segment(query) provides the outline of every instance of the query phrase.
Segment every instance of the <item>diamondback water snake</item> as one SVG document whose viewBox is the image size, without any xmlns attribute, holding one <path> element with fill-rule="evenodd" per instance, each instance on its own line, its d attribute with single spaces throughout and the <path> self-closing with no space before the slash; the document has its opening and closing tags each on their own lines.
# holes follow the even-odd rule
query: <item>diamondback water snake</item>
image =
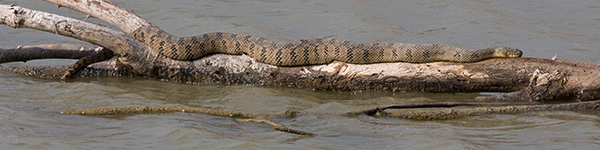
<svg viewBox="0 0 600 150">
<path fill-rule="evenodd" d="M 494 47 L 476 50 L 464 50 L 450 45 L 440 44 L 385 43 L 381 42 L 371 43 L 357 43 L 342 39 L 326 38 L 302 40 L 294 42 L 281 42 L 269 40 L 258 36 L 218 32 L 189 37 L 176 37 L 155 26 L 142 26 L 129 34 L 133 38 L 150 46 L 151 50 L 172 59 L 179 60 L 193 60 L 214 53 L 221 53 L 238 55 L 245 54 L 261 62 L 279 66 L 295 66 L 325 64 L 335 61 L 358 64 L 393 62 L 401 62 L 418 63 L 442 61 L 463 62 L 475 62 L 491 58 L 516 57 L 521 57 L 522 51 L 513 48 L 503 47 Z M 102 61 L 112 57 L 113 53 L 109 50 L 104 50 L 97 55 L 81 59 L 68 69 L 62 79 L 68 78 L 80 69 L 92 63 Z"/>
<path fill-rule="evenodd" d="M 144 26 L 132 32 L 130 36 L 148 45 L 155 51 L 167 57 L 178 60 L 193 60 L 211 54 L 216 53 L 235 54 L 233 55 L 245 54 L 261 62 L 279 66 L 294 66 L 324 64 L 336 61 L 359 64 L 391 62 L 405 62 L 418 63 L 442 61 L 463 62 L 474 62 L 497 57 L 519 57 L 523 54 L 520 50 L 506 47 L 494 47 L 477 50 L 464 50 L 450 45 L 440 44 L 419 44 L 397 43 L 357 43 L 342 39 L 326 38 L 302 40 L 294 42 L 282 42 L 269 40 L 259 36 L 219 32 L 209 33 L 191 37 L 178 37 L 171 35 L 155 26 Z"/>
</svg>

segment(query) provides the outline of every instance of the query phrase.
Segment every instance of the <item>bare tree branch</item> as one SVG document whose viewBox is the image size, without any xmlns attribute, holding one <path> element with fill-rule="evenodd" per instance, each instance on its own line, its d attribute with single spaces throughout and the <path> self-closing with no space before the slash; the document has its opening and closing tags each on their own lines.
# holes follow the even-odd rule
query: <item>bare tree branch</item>
<svg viewBox="0 0 600 150">
<path fill-rule="evenodd" d="M 123 56 L 132 51 L 131 40 L 132 39 L 120 32 L 95 24 L 90 23 L 72 18 L 24 8 L 12 5 L 0 5 L 0 23 L 16 28 L 28 28 L 35 29 L 74 38 L 85 41 L 107 48 L 114 50 L 118 55 Z"/>
<path fill-rule="evenodd" d="M 86 45 L 74 44 L 43 44 L 45 45 L 24 46 L 20 46 L 12 48 L 4 49 L 0 48 L 0 63 L 18 61 L 27 61 L 35 59 L 62 58 L 73 59 L 79 59 L 87 56 L 91 56 L 97 54 L 101 47 L 94 47 Z"/>
</svg>

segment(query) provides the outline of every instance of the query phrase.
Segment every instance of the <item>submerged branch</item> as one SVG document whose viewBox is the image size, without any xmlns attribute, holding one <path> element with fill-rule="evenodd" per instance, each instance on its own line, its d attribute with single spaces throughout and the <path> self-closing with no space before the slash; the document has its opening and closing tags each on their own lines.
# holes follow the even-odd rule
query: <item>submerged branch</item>
<svg viewBox="0 0 600 150">
<path fill-rule="evenodd" d="M 451 109 L 429 110 L 406 110 L 390 112 L 383 112 L 378 114 L 383 117 L 389 117 L 410 119 L 423 120 L 436 120 L 451 119 L 474 115 L 485 114 L 509 114 L 529 112 L 538 111 L 571 111 L 594 110 L 600 110 L 600 100 L 593 101 L 589 101 L 569 103 L 559 104 L 530 105 L 518 105 L 504 106 L 486 107 L 464 108 Z"/>
<path fill-rule="evenodd" d="M 276 130 L 289 133 L 301 135 L 306 135 L 313 136 L 316 134 L 308 132 L 294 129 L 289 128 L 284 126 L 284 125 L 267 120 L 263 119 L 236 119 L 237 121 L 242 122 L 254 122 L 263 123 L 267 124 L 271 126 Z"/>
<path fill-rule="evenodd" d="M 357 111 L 348 113 L 336 114 L 329 114 L 303 113 L 301 114 L 326 115 L 353 116 L 363 114 L 371 116 L 401 118 L 419 120 L 439 120 L 450 119 L 474 115 L 494 113 L 499 114 L 507 114 L 537 111 L 570 111 L 593 110 L 600 110 L 600 100 L 581 102 L 563 104 L 531 105 L 494 106 L 489 105 L 507 105 L 500 103 L 492 103 L 488 104 L 482 103 L 471 103 L 457 102 L 435 103 L 403 104 L 375 108 L 364 111 Z M 258 118 L 272 118 L 279 117 L 292 118 L 297 116 L 300 112 L 292 111 L 287 111 L 283 113 L 249 113 L 226 111 L 209 108 L 194 107 L 174 106 L 162 105 L 164 106 L 135 106 L 121 107 L 95 108 L 76 110 L 68 110 L 60 112 L 66 114 L 91 115 L 126 115 L 137 114 L 160 113 L 172 113 L 177 112 L 192 113 L 196 113 L 233 118 L 244 118 L 242 119 L 235 119 L 240 122 L 256 122 L 269 124 L 276 130 L 301 135 L 315 135 L 314 133 L 288 128 L 283 125 L 264 119 L 255 119 Z M 424 108 L 455 107 L 457 106 L 477 106 L 479 107 L 461 108 L 454 108 L 438 110 L 414 110 L 414 108 Z M 402 111 L 386 112 L 389 109 L 407 109 Z"/>
<path fill-rule="evenodd" d="M 383 107 L 379 107 L 371 109 L 345 113 L 344 115 L 348 116 L 365 115 L 373 116 L 376 115 L 384 115 L 386 114 L 385 110 L 392 109 L 405 109 L 428 108 L 446 108 L 462 106 L 477 106 L 484 107 L 497 106 L 514 105 L 521 104 L 519 103 L 495 103 L 461 102 L 432 102 L 430 103 L 419 103 L 399 104 L 391 105 Z M 520 103 L 522 104 L 531 104 L 533 103 Z"/>
<path fill-rule="evenodd" d="M 258 114 L 235 112 L 218 110 L 209 108 L 193 107 L 171 106 L 131 106 L 127 107 L 101 108 L 95 108 L 79 110 L 66 110 L 59 113 L 66 114 L 91 115 L 125 115 L 134 114 L 157 113 L 172 113 L 176 112 L 193 113 L 197 113 L 210 115 L 217 116 L 235 118 L 246 118 L 244 119 L 236 119 L 237 121 L 242 122 L 254 122 L 265 123 L 271 125 L 276 130 L 289 133 L 301 135 L 315 135 L 312 133 L 303 131 L 289 128 L 281 124 L 266 120 L 262 119 L 253 119 L 256 118 L 263 117 L 267 118 L 276 117 L 291 117 L 290 113 L 273 114 L 263 113 Z"/>
<path fill-rule="evenodd" d="M 166 106 L 129 106 L 123 107 L 101 108 L 94 108 L 78 110 L 68 110 L 60 112 L 66 114 L 91 115 L 127 115 L 134 114 L 157 113 L 171 113 L 175 112 L 196 113 L 218 116 L 236 118 L 251 118 L 266 117 L 264 118 L 273 117 L 284 117 L 289 116 L 284 113 L 280 114 L 261 113 L 261 114 L 246 113 L 226 111 L 219 110 L 208 108 L 194 107 L 172 106 Z"/>
<path fill-rule="evenodd" d="M 480 114 L 493 113 L 518 113 L 534 111 L 569 111 L 596 110 L 600 110 L 600 100 L 579 102 L 560 104 L 513 105 L 509 106 L 497 106 L 500 105 L 508 105 L 508 103 L 480 103 L 458 102 L 427 103 L 405 104 L 399 104 L 359 111 L 355 111 L 341 114 L 320 114 L 305 112 L 287 111 L 283 113 L 247 113 L 218 110 L 210 108 L 194 107 L 171 106 L 167 105 L 157 106 L 133 106 L 121 107 L 95 108 L 76 110 L 67 110 L 60 113 L 67 114 L 90 115 L 124 115 L 154 113 L 171 113 L 175 112 L 198 113 L 216 116 L 252 119 L 261 117 L 265 118 L 284 117 L 289 118 L 307 114 L 322 115 L 330 115 L 353 116 L 364 114 L 371 116 L 390 117 L 410 119 L 421 120 L 435 120 L 448 119 Z M 468 108 L 432 110 L 415 110 L 415 108 L 443 108 L 456 107 L 463 106 Z M 402 109 L 407 111 L 385 112 L 389 109 Z"/>
</svg>

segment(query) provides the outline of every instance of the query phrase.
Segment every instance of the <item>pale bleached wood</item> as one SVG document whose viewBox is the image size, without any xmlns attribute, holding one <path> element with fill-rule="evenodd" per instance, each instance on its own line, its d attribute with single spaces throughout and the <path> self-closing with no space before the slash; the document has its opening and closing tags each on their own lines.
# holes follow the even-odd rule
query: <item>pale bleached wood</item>
<svg viewBox="0 0 600 150">
<path fill-rule="evenodd" d="M 65 7 L 73 9 L 96 18 L 105 22 L 119 29 L 125 33 L 130 33 L 140 27 L 150 25 L 150 23 L 145 20 L 137 15 L 126 10 L 122 8 L 107 0 L 44 0 L 54 4 L 60 7 Z"/>
</svg>

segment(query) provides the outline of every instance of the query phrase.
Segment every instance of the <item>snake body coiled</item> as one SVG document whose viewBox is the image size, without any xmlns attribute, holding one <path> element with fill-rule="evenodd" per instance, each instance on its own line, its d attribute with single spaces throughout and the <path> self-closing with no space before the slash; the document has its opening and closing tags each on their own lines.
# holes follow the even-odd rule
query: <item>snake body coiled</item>
<svg viewBox="0 0 600 150">
<path fill-rule="evenodd" d="M 520 50 L 506 47 L 494 47 L 476 50 L 464 50 L 450 45 L 440 44 L 418 44 L 377 42 L 373 43 L 358 43 L 340 39 L 330 38 L 310 39 L 293 42 L 282 42 L 269 40 L 259 36 L 219 32 L 209 33 L 191 37 L 178 37 L 171 35 L 155 26 L 144 26 L 132 32 L 130 35 L 135 39 L 150 46 L 153 50 L 167 57 L 177 60 L 193 60 L 210 54 L 219 53 L 238 55 L 245 54 L 261 62 L 279 66 L 294 66 L 324 64 L 336 61 L 358 64 L 393 62 L 401 62 L 418 63 L 442 61 L 461 62 L 475 62 L 491 58 L 504 57 L 519 57 L 523 54 Z"/>
</svg>

